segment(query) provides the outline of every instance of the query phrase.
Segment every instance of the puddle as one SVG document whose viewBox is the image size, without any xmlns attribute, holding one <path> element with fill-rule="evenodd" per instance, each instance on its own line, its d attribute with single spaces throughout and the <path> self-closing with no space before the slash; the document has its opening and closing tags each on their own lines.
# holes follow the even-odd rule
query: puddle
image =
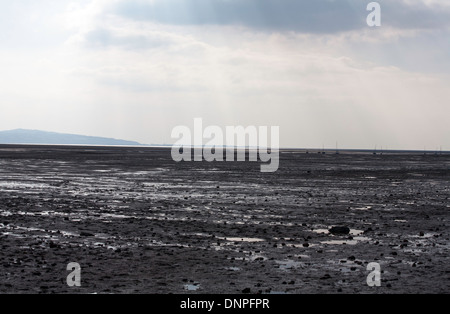
<svg viewBox="0 0 450 314">
<path fill-rule="evenodd" d="M 369 210 L 373 208 L 372 206 L 365 206 L 361 207 L 357 207 L 351 209 L 358 210 Z"/>
<path fill-rule="evenodd" d="M 433 238 L 436 233 L 425 233 L 425 234 L 421 236 L 422 235 L 414 235 L 408 236 L 412 239 L 416 239 L 419 240 L 420 243 L 420 240 L 423 240 L 427 238 Z"/>
<path fill-rule="evenodd" d="M 320 234 L 329 234 L 329 233 L 328 229 L 315 229 L 313 230 L 312 231 L 312 232 Z"/>
<path fill-rule="evenodd" d="M 240 242 L 244 242 L 253 243 L 258 242 L 262 242 L 266 241 L 264 239 L 256 238 L 249 238 L 243 237 L 245 238 L 231 237 L 216 237 L 219 239 L 226 240 L 224 241 Z"/>
<path fill-rule="evenodd" d="M 250 259 L 252 261 L 266 261 L 267 259 L 267 257 L 260 255 L 253 255 L 255 256 L 251 256 Z"/>
<path fill-rule="evenodd" d="M 357 236 L 363 234 L 364 232 L 363 230 L 351 229 L 350 231 L 350 235 L 355 236 Z"/>
<path fill-rule="evenodd" d="M 364 233 L 364 231 L 363 230 L 351 229 L 349 235 L 356 236 L 358 236 Z M 319 234 L 330 234 L 329 230 L 327 229 L 315 229 L 311 231 Z"/>
<path fill-rule="evenodd" d="M 311 243 L 307 243 L 307 246 L 306 246 L 303 244 L 286 244 L 286 247 L 299 248 L 304 248 L 302 249 L 311 248 L 317 246 L 317 244 Z M 283 246 L 282 245 L 278 245 L 278 248 L 283 248 Z"/>
<path fill-rule="evenodd" d="M 17 189 L 21 190 L 24 189 L 46 189 L 51 187 L 47 184 L 41 183 L 26 183 L 17 181 L 14 181 L 10 182 L 0 182 L 0 188 L 13 189 L 14 192 Z"/>
<path fill-rule="evenodd" d="M 359 242 L 365 241 L 369 241 L 371 239 L 367 237 L 354 237 L 353 239 L 337 240 L 322 241 L 321 244 L 334 245 L 355 245 Z"/>
<path fill-rule="evenodd" d="M 224 269 L 232 271 L 239 271 L 242 269 L 238 267 L 227 267 Z"/>
<path fill-rule="evenodd" d="M 298 268 L 302 268 L 304 265 L 304 263 L 296 261 L 291 260 L 287 260 L 279 261 L 277 259 L 276 263 L 279 264 L 279 269 L 286 270 L 294 269 Z"/>
<path fill-rule="evenodd" d="M 136 218 L 138 217 L 125 215 L 120 214 L 116 214 L 104 213 L 102 214 L 101 215 L 101 219 L 109 218 L 122 219 L 127 219 Z"/>
<path fill-rule="evenodd" d="M 184 284 L 184 289 L 188 291 L 196 291 L 200 289 L 200 285 L 198 284 L 186 284 L 185 286 Z"/>
</svg>

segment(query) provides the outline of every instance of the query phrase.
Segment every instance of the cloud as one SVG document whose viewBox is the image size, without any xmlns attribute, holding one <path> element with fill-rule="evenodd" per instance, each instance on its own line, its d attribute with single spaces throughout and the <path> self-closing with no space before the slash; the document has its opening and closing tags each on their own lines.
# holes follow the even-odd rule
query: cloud
<svg viewBox="0 0 450 314">
<path fill-rule="evenodd" d="M 336 33 L 358 29 L 366 28 L 367 6 L 368 2 L 357 0 L 336 1 L 332 0 L 194 0 L 155 0 L 151 1 L 135 0 L 119 1 L 113 10 L 114 14 L 135 20 L 144 20 L 163 24 L 180 25 L 239 25 L 269 31 L 292 31 L 317 34 L 326 33 Z M 426 28 L 440 28 L 444 25 L 448 26 L 450 22 L 450 6 L 446 5 L 441 1 L 419 0 L 378 0 L 382 7 L 383 25 L 405 29 Z"/>
<path fill-rule="evenodd" d="M 121 34 L 112 30 L 104 28 L 98 28 L 85 33 L 84 38 L 85 43 L 88 47 L 95 48 L 100 48 L 117 47 L 129 50 L 133 50 L 150 49 L 168 47 L 174 43 L 172 39 L 155 32 L 148 32 L 144 34 Z"/>
<path fill-rule="evenodd" d="M 164 24 L 187 25 L 238 25 L 267 30 L 298 30 L 313 33 L 336 32 L 353 29 L 365 20 L 364 15 L 359 15 L 357 11 L 364 8 L 359 4 L 353 7 L 351 3 L 325 0 L 309 0 L 305 1 L 291 0 L 280 1 L 275 0 L 165 0 L 163 1 L 124 1 L 119 3 L 116 8 L 116 13 L 127 18 L 151 21 Z"/>
<path fill-rule="evenodd" d="M 36 46 L 14 46 L 12 40 L 1 42 L 0 61 L 0 96 L 4 101 L 0 123 L 6 128 L 48 128 L 58 131 L 134 139 L 146 143 L 169 143 L 172 126 L 191 123 L 194 117 L 203 117 L 206 124 L 229 125 L 280 125 L 282 134 L 281 145 L 291 147 L 334 146 L 337 139 L 340 147 L 373 148 L 375 144 L 401 148 L 430 148 L 450 141 L 446 120 L 449 115 L 450 31 L 448 23 L 449 2 L 438 0 L 398 0 L 382 1 L 382 28 L 370 28 L 365 24 L 367 0 L 303 1 L 239 0 L 84 0 L 52 8 L 39 5 L 27 6 L 0 12 L 9 18 L 0 21 L 4 35 L 24 43 L 35 37 Z M 42 42 L 47 36 L 54 44 L 42 50 Z M 59 30 L 56 35 L 47 29 Z"/>
</svg>

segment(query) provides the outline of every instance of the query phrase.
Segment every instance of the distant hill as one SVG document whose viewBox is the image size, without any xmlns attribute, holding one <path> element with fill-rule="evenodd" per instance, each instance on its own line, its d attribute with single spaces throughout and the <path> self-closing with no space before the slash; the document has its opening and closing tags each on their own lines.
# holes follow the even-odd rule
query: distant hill
<svg viewBox="0 0 450 314">
<path fill-rule="evenodd" d="M 15 129 L 17 130 L 0 131 L 0 144 L 40 144 L 83 145 L 96 145 L 137 146 L 144 145 L 137 142 L 100 137 L 86 136 L 81 135 L 67 134 L 35 130 Z"/>
</svg>

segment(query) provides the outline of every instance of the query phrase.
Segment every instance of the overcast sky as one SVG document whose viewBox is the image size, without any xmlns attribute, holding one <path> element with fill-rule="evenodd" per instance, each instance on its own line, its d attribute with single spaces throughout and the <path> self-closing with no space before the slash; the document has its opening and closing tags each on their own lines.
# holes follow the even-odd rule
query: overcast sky
<svg viewBox="0 0 450 314">
<path fill-rule="evenodd" d="M 82 1 L 50 0 L 0 1 L 0 130 L 23 128 L 119 138 L 147 143 L 173 143 L 171 132 L 176 125 L 193 126 L 193 118 L 203 118 L 205 125 L 280 126 L 280 144 L 284 147 L 335 147 L 337 141 L 341 148 L 372 148 L 376 146 L 395 149 L 450 149 L 450 0 L 379 0 L 382 10 L 382 27 L 371 28 L 366 24 L 368 0 L 86 0 Z"/>
</svg>

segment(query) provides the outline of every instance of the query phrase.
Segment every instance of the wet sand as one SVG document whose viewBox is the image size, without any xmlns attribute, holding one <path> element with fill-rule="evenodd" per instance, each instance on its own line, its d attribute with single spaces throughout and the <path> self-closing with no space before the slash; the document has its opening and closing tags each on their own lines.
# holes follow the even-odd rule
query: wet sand
<svg viewBox="0 0 450 314">
<path fill-rule="evenodd" d="M 170 149 L 146 148 L 0 146 L 0 293 L 243 293 L 386 293 L 446 293 L 450 291 L 449 227 L 450 155 L 345 153 L 338 155 L 283 151 L 280 156 L 280 170 L 274 174 L 260 173 L 260 163 L 240 162 L 206 162 L 176 163 L 171 160 Z M 366 282 L 367 264 L 375 261 L 381 265 L 381 287 L 369 287 Z M 68 287 L 66 265 L 74 261 L 81 265 L 81 287 Z M 343 225 L 351 229 L 350 235 L 332 235 L 327 231 L 330 227 Z"/>
</svg>

